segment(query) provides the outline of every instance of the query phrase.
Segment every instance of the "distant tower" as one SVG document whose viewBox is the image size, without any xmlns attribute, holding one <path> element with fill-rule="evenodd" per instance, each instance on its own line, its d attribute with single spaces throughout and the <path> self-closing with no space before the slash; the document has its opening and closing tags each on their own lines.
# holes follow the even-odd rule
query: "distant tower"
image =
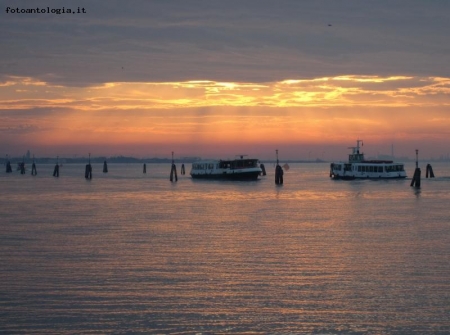
<svg viewBox="0 0 450 335">
<path fill-rule="evenodd" d="M 28 150 L 26 156 L 26 157 L 28 161 L 31 157 L 30 150 Z"/>
</svg>

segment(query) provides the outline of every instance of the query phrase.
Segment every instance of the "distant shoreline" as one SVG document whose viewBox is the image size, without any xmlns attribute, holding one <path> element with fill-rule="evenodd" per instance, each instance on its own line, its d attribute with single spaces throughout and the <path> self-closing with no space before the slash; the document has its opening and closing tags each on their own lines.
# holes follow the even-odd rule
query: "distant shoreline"
<svg viewBox="0 0 450 335">
<path fill-rule="evenodd" d="M 101 163 L 102 165 L 105 161 L 109 164 L 122 163 L 159 164 L 157 163 L 170 164 L 173 160 L 169 158 L 140 158 L 124 156 L 117 156 L 115 157 L 91 157 L 89 162 L 97 164 Z M 62 164 L 84 164 L 89 161 L 89 157 L 77 157 L 75 158 L 59 157 L 58 162 Z M 31 164 L 33 162 L 33 158 L 14 157 L 8 157 L 8 159 L 4 158 L 0 158 L 0 164 L 5 164 L 8 160 L 12 165 L 23 161 L 27 164 Z M 289 159 L 285 160 L 280 160 L 280 163 L 330 163 L 331 161 L 318 159 L 312 160 L 296 160 Z M 56 157 L 43 157 L 41 158 L 34 158 L 34 163 L 45 164 L 54 164 L 58 161 Z M 202 159 L 199 157 L 184 157 L 182 158 L 174 159 L 174 162 L 178 164 L 188 164 Z M 432 159 L 420 159 L 419 162 L 450 162 L 450 159 L 444 158 L 445 159 L 440 158 L 438 159 L 434 158 Z M 415 162 L 415 159 L 410 159 L 403 157 L 393 161 L 404 162 Z M 261 163 L 277 163 L 273 158 L 268 160 L 260 160 Z"/>
</svg>

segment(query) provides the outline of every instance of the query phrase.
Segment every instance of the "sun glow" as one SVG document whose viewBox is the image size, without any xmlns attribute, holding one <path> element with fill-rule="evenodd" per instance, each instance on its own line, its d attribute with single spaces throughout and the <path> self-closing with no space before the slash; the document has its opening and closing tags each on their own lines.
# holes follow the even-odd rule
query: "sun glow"
<svg viewBox="0 0 450 335">
<path fill-rule="evenodd" d="M 0 120 L 1 138 L 4 143 L 21 142 L 25 145 L 32 140 L 39 145 L 50 145 L 55 142 L 71 144 L 97 142 L 115 146 L 120 143 L 191 143 L 228 144 L 234 146 L 241 143 L 256 144 L 261 142 L 286 143 L 335 141 L 344 137 L 351 142 L 357 137 L 372 138 L 378 141 L 387 137 L 391 139 L 401 135 L 437 139 L 450 136 L 449 102 L 450 88 L 450 78 L 393 76 L 389 77 L 342 75 L 343 76 L 306 79 L 290 79 L 277 82 L 255 83 L 219 82 L 206 80 L 196 81 L 149 83 L 115 82 L 87 87 L 71 87 L 58 85 L 27 77 L 7 77 L 0 84 Z"/>
</svg>

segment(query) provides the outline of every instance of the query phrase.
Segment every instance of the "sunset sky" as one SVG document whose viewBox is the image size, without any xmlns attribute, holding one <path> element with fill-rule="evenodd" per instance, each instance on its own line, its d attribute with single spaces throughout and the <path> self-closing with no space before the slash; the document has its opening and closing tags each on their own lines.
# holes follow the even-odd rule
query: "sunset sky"
<svg viewBox="0 0 450 335">
<path fill-rule="evenodd" d="M 110 155 L 130 155 L 140 157 L 169 157 L 173 150 L 177 156 L 194 156 L 224 158 L 243 153 L 263 159 L 274 158 L 276 148 L 285 159 L 343 159 L 357 138 L 364 140 L 364 152 L 369 155 L 390 154 L 393 144 L 396 156 L 414 157 L 416 147 L 423 157 L 447 157 L 450 151 L 450 1 L 335 1 L 262 0 L 144 1 L 99 0 L 95 1 L 0 1 L 0 155 L 22 156 L 28 149 L 37 156 Z M 45 12 L 20 13 L 35 8 Z M 62 14 L 50 13 L 60 8 Z"/>
</svg>

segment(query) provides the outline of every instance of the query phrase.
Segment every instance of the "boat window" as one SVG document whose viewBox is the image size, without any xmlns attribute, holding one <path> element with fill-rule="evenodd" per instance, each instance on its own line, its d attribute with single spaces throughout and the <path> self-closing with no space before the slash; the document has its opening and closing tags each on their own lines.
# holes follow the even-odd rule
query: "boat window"
<svg viewBox="0 0 450 335">
<path fill-rule="evenodd" d="M 361 172 L 362 171 L 362 167 L 360 166 L 358 166 L 358 172 Z"/>
<path fill-rule="evenodd" d="M 219 167 L 222 168 L 226 169 L 230 168 L 230 162 L 221 161 L 219 164 Z"/>
<path fill-rule="evenodd" d="M 256 167 L 257 165 L 257 161 L 255 160 L 248 160 L 246 165 L 248 166 L 246 167 Z"/>
<path fill-rule="evenodd" d="M 212 163 L 211 162 L 208 166 L 209 169 L 214 169 L 214 164 Z"/>
</svg>

